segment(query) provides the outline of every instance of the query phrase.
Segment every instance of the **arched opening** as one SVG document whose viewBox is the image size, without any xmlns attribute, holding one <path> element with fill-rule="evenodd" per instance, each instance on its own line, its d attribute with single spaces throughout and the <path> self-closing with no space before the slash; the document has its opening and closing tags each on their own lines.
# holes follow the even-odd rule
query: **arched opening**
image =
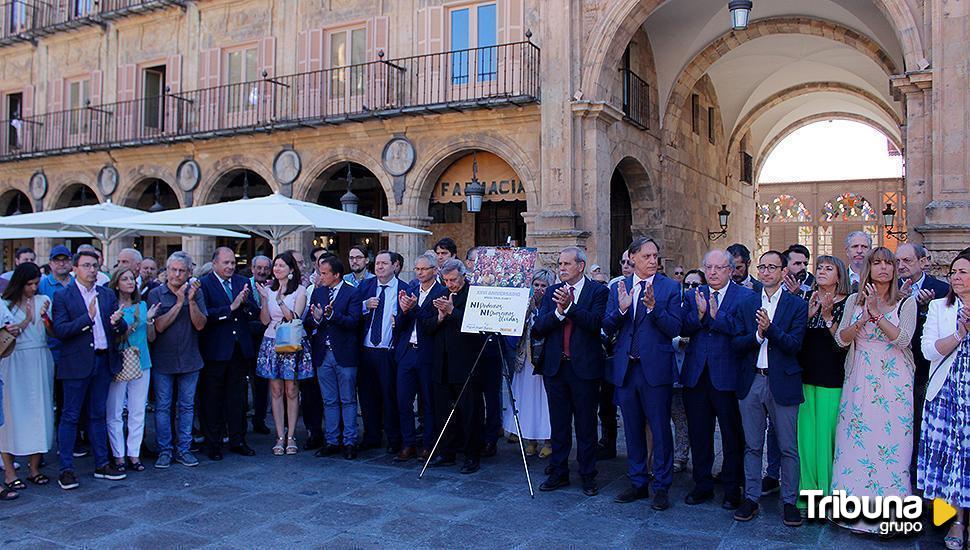
<svg viewBox="0 0 970 550">
<path fill-rule="evenodd" d="M 633 239 L 632 224 L 633 220 L 631 199 L 627 183 L 618 167 L 611 176 L 610 191 L 610 262 L 609 270 L 611 277 L 619 275 L 621 267 L 620 263 L 623 254 Z"/>
<path fill-rule="evenodd" d="M 176 209 L 180 207 L 176 193 L 168 183 L 158 178 L 145 178 L 132 189 L 123 205 L 145 211 L 154 212 Z M 172 253 L 182 249 L 181 237 L 138 237 L 134 238 L 133 247 L 142 252 L 143 256 L 160 259 L 168 257 Z"/>
<path fill-rule="evenodd" d="M 98 197 L 94 190 L 82 183 L 75 183 L 67 186 L 55 202 L 54 208 L 57 209 L 98 204 L 99 202 Z"/>
<path fill-rule="evenodd" d="M 30 213 L 33 211 L 31 202 L 24 192 L 15 189 L 4 192 L 0 197 L 0 212 L 4 216 L 18 215 L 24 213 Z M 5 270 L 12 269 L 13 263 L 13 255 L 16 250 L 21 247 L 32 247 L 34 243 L 32 239 L 17 239 L 15 240 L 6 240 L 2 241 L 3 266 Z"/>
<path fill-rule="evenodd" d="M 246 169 L 236 169 L 223 174 L 216 183 L 210 197 L 210 203 L 225 202 L 243 199 L 263 197 L 272 194 L 272 189 L 264 179 L 256 172 Z M 272 256 L 273 251 L 271 243 L 265 238 L 254 236 L 247 239 L 241 239 L 221 237 L 217 238 L 217 246 L 223 246 L 231 248 L 235 253 L 239 267 L 248 266 L 252 258 L 257 255 Z"/>
<path fill-rule="evenodd" d="M 498 155 L 485 151 L 468 151 L 459 154 L 455 160 L 443 170 L 433 186 L 429 202 L 429 216 L 433 219 L 429 230 L 433 232 L 432 241 L 447 236 L 455 239 L 460 253 L 474 246 L 501 246 L 511 243 L 517 246 L 526 246 L 526 225 L 522 214 L 527 211 L 527 200 L 525 187 L 521 178 L 508 162 Z M 481 211 L 477 213 L 468 212 L 465 203 L 465 190 L 475 177 L 486 187 Z"/>
<path fill-rule="evenodd" d="M 388 215 L 388 202 L 383 188 L 378 178 L 367 167 L 354 162 L 342 162 L 325 169 L 312 184 L 308 199 L 322 205 L 339 210 L 343 209 L 341 199 L 349 190 L 358 198 L 357 214 L 380 219 Z M 353 245 L 363 245 L 367 250 L 371 261 L 379 250 L 388 248 L 388 238 L 378 233 L 319 233 L 314 235 L 313 246 L 321 246 L 344 259 Z"/>
</svg>

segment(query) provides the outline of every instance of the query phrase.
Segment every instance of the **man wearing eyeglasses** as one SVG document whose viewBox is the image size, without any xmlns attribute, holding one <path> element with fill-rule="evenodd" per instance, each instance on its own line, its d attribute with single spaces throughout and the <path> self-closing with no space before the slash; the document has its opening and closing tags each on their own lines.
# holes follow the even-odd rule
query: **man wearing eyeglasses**
<svg viewBox="0 0 970 550">
<path fill-rule="evenodd" d="M 757 269 L 764 287 L 758 295 L 750 296 L 742 303 L 735 317 L 736 335 L 732 341 L 732 348 L 742 354 L 737 390 L 745 440 L 744 470 L 745 474 L 745 499 L 733 516 L 737 521 L 749 521 L 757 515 L 762 488 L 762 459 L 764 451 L 766 424 L 768 418 L 775 429 L 776 438 L 781 454 L 781 496 L 783 503 L 783 523 L 787 526 L 799 526 L 803 522 L 796 505 L 800 473 L 796 431 L 798 407 L 803 401 L 801 369 L 796 355 L 801 348 L 807 322 L 807 302 L 781 290 L 782 281 L 787 273 L 787 258 L 779 251 L 768 251 L 761 256 Z"/>
</svg>

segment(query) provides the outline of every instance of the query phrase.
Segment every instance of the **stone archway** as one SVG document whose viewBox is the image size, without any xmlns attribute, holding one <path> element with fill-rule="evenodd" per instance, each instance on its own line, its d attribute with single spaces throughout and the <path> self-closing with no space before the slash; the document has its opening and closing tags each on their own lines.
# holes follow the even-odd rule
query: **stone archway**
<svg viewBox="0 0 970 550">
<path fill-rule="evenodd" d="M 96 204 L 100 202 L 99 195 L 89 186 L 83 183 L 71 183 L 62 187 L 60 193 L 51 199 L 54 209 L 58 209 Z"/>
<path fill-rule="evenodd" d="M 29 213 L 33 212 L 33 206 L 26 194 L 18 189 L 9 189 L 0 195 L 0 216 L 6 216 L 15 215 L 19 213 Z"/>
</svg>

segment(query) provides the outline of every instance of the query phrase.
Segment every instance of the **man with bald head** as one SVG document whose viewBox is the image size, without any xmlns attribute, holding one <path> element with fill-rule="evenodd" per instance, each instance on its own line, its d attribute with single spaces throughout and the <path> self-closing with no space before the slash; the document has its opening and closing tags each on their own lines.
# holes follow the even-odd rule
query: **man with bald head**
<svg viewBox="0 0 970 550">
<path fill-rule="evenodd" d="M 221 446 L 224 428 L 228 426 L 230 450 L 238 455 L 251 456 L 256 452 L 245 443 L 245 380 L 248 363 L 256 354 L 251 333 L 250 323 L 258 318 L 259 313 L 249 281 L 235 272 L 236 261 L 234 252 L 226 247 L 218 247 L 212 257 L 213 270 L 199 279 L 208 318 L 200 342 L 200 350 L 205 363 L 202 373 L 203 388 L 202 399 L 205 410 L 205 433 L 209 458 L 214 461 L 222 460 Z"/>
<path fill-rule="evenodd" d="M 143 259 L 142 254 L 137 250 L 133 248 L 124 248 L 119 252 L 116 264 L 114 269 L 132 269 L 137 276 L 140 270 L 140 266 Z"/>
<path fill-rule="evenodd" d="M 734 510 L 740 505 L 743 479 L 743 431 L 736 393 L 741 358 L 732 351 L 731 342 L 734 332 L 733 318 L 739 305 L 754 294 L 750 290 L 731 281 L 735 267 L 734 257 L 722 249 L 713 249 L 704 256 L 703 265 L 708 284 L 687 292 L 682 307 L 682 337 L 689 338 L 680 380 L 684 387 L 684 402 L 687 418 L 693 469 L 694 488 L 684 500 L 690 505 L 698 505 L 713 498 L 714 429 L 716 420 L 720 427 L 723 451 L 723 463 L 720 476 L 724 487 L 723 508 Z"/>
</svg>

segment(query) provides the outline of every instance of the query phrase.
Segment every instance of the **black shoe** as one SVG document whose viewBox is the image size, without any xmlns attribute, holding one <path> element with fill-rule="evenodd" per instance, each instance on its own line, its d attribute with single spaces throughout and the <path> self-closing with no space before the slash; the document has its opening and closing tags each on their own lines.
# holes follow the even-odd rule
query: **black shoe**
<svg viewBox="0 0 970 550">
<path fill-rule="evenodd" d="M 769 477 L 764 477 L 762 483 L 762 488 L 761 495 L 764 496 L 780 491 L 780 484 L 779 480 Z"/>
<path fill-rule="evenodd" d="M 439 455 L 432 459 L 429 465 L 431 467 L 439 467 L 454 466 L 456 463 L 456 459 L 454 455 Z"/>
<path fill-rule="evenodd" d="M 314 454 L 314 456 L 319 457 L 327 457 L 332 456 L 340 452 L 340 447 L 336 445 L 332 444 L 326 444 L 319 448 Z"/>
<path fill-rule="evenodd" d="M 94 472 L 94 477 L 97 479 L 103 479 L 116 481 L 125 479 L 127 475 L 124 470 L 110 463 L 105 466 L 98 468 Z"/>
<path fill-rule="evenodd" d="M 630 503 L 639 500 L 649 498 L 649 489 L 646 485 L 640 488 L 631 485 L 626 490 L 615 497 L 613 502 L 622 503 Z"/>
<path fill-rule="evenodd" d="M 194 453 L 199 453 L 202 449 L 202 444 L 193 440 L 190 444 L 189 452 Z"/>
<path fill-rule="evenodd" d="M 685 497 L 685 503 L 689 505 L 697 505 L 702 504 L 714 498 L 714 494 L 713 491 L 709 491 L 694 489 Z"/>
<path fill-rule="evenodd" d="M 741 505 L 742 497 L 741 491 L 737 489 L 733 491 L 726 491 L 722 503 L 722 508 L 728 510 L 736 510 Z"/>
<path fill-rule="evenodd" d="M 582 490 L 585 495 L 590 497 L 598 495 L 598 487 L 595 478 L 591 477 L 582 479 Z"/>
<path fill-rule="evenodd" d="M 358 449 L 356 445 L 345 445 L 343 449 L 343 455 L 345 459 L 350 460 L 355 460 L 358 456 Z"/>
<path fill-rule="evenodd" d="M 69 490 L 77 488 L 80 485 L 75 474 L 73 471 L 65 471 L 59 475 L 58 479 L 58 483 L 61 488 L 65 490 Z"/>
<path fill-rule="evenodd" d="M 324 443 L 323 438 L 313 435 L 306 438 L 304 445 L 304 450 L 308 451 L 321 448 Z"/>
<path fill-rule="evenodd" d="M 255 450 L 251 448 L 245 443 L 241 443 L 230 446 L 229 450 L 234 453 L 243 456 L 253 456 L 256 454 Z"/>
<path fill-rule="evenodd" d="M 481 457 L 490 458 L 496 456 L 497 452 L 497 446 L 495 442 L 491 442 L 485 444 L 481 452 Z"/>
<path fill-rule="evenodd" d="M 800 512 L 796 506 L 792 504 L 785 504 L 783 512 L 783 524 L 790 527 L 799 527 L 804 523 Z"/>
<path fill-rule="evenodd" d="M 252 431 L 257 434 L 266 435 L 270 434 L 270 429 L 266 426 L 264 422 L 254 422 L 253 425 Z"/>
<path fill-rule="evenodd" d="M 90 450 L 84 445 L 78 444 L 73 448 L 72 454 L 74 458 L 80 458 L 88 456 L 90 454 Z"/>
<path fill-rule="evenodd" d="M 214 448 L 209 450 L 207 454 L 208 458 L 212 461 L 219 461 L 223 460 L 223 455 L 220 449 Z"/>
<path fill-rule="evenodd" d="M 542 483 L 539 487 L 540 491 L 546 492 L 553 491 L 560 488 L 570 486 L 570 481 L 568 475 L 564 476 L 560 476 L 550 475 L 547 480 Z"/>
<path fill-rule="evenodd" d="M 544 470 L 545 475 L 550 475 L 554 472 L 554 468 L 552 464 L 547 464 Z"/>
<path fill-rule="evenodd" d="M 597 460 L 607 460 L 615 458 L 617 457 L 615 445 L 614 443 L 612 446 L 600 444 L 597 449 L 596 454 Z"/>
<path fill-rule="evenodd" d="M 460 471 L 461 474 L 471 474 L 479 471 L 480 467 L 480 462 L 477 458 L 475 459 L 466 459 L 461 468 Z"/>
<path fill-rule="evenodd" d="M 758 503 L 746 498 L 735 512 L 734 517 L 735 520 L 744 522 L 752 520 L 759 513 L 759 507 Z"/>
<path fill-rule="evenodd" d="M 655 494 L 651 506 L 652 510 L 661 511 L 667 510 L 670 506 L 670 504 L 667 490 L 658 490 Z"/>
</svg>

